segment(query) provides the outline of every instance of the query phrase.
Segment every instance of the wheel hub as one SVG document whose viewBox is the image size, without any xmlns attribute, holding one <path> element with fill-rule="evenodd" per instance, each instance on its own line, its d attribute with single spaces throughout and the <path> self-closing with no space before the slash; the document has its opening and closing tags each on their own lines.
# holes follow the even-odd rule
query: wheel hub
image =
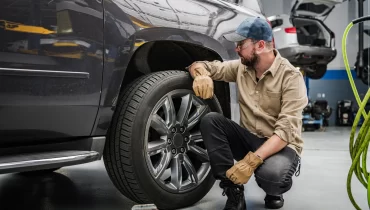
<svg viewBox="0 0 370 210">
<path fill-rule="evenodd" d="M 188 150 L 189 137 L 190 133 L 187 131 L 187 127 L 183 126 L 179 125 L 181 124 L 177 124 L 172 128 L 170 129 L 172 134 L 168 135 L 168 139 L 167 141 L 169 146 L 169 150 L 173 153 L 172 154 L 186 153 Z"/>
<path fill-rule="evenodd" d="M 179 147 L 183 146 L 184 138 L 181 134 L 175 134 L 173 140 L 173 144 L 174 142 L 173 146 L 177 148 L 181 148 Z"/>
</svg>

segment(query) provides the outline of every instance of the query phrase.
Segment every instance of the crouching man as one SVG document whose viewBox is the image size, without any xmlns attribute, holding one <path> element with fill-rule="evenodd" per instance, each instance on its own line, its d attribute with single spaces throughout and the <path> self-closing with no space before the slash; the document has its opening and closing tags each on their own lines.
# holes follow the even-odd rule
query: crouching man
<svg viewBox="0 0 370 210">
<path fill-rule="evenodd" d="M 204 99 L 213 97 L 213 81 L 237 82 L 240 111 L 240 125 L 217 113 L 209 113 L 202 119 L 200 127 L 203 138 L 210 160 L 212 171 L 215 178 L 220 180 L 220 186 L 228 197 L 224 210 L 246 210 L 246 204 L 244 194 L 244 186 L 254 173 L 258 185 L 266 192 L 265 201 L 265 207 L 273 209 L 281 208 L 284 203 L 283 194 L 292 188 L 292 177 L 299 167 L 303 143 L 301 136 L 302 112 L 308 101 L 305 84 L 302 74 L 274 49 L 272 43 L 272 29 L 265 19 L 253 17 L 242 22 L 234 34 L 227 35 L 225 38 L 236 43 L 236 50 L 241 59 L 222 62 L 196 61 L 188 69 L 194 79 L 193 88 L 196 95 Z"/>
</svg>

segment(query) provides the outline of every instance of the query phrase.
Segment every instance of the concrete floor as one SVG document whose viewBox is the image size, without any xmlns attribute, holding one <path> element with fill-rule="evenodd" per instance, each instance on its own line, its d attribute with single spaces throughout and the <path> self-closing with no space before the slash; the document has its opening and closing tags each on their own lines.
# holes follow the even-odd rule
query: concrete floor
<svg viewBox="0 0 370 210">
<path fill-rule="evenodd" d="M 76 166 L 63 168 L 54 173 L 42 176 L 24 176 L 17 174 L 0 175 L 0 210 L 42 210 L 46 209 L 61 210 L 129 210 L 135 204 L 120 194 L 109 180 L 102 161 Z M 292 188 L 285 196 L 285 205 L 282 210 L 326 210 L 330 209 L 343 210 L 355 209 L 348 198 L 346 187 L 346 179 L 351 162 L 349 156 L 348 145 L 350 128 L 330 128 L 325 132 L 307 132 L 303 133 L 306 143 L 302 161 L 301 173 L 299 177 L 294 177 L 294 183 Z M 208 195 L 192 207 L 186 208 L 188 210 L 222 209 L 226 200 L 222 195 L 217 182 Z M 246 197 L 248 210 L 257 210 L 264 209 L 263 204 L 264 193 L 256 184 L 253 177 L 246 187 Z M 366 189 L 353 177 L 353 193 L 356 200 L 362 209 L 367 209 Z"/>
</svg>

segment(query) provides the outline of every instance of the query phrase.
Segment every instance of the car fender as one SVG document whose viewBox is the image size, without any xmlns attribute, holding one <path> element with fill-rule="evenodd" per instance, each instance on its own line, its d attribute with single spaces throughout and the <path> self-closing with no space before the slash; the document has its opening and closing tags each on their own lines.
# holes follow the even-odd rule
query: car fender
<svg viewBox="0 0 370 210">
<path fill-rule="evenodd" d="M 150 46 L 150 44 L 159 41 L 172 41 L 192 44 L 197 46 L 202 47 L 214 52 L 219 55 L 220 59 L 224 61 L 238 58 L 235 48 L 235 44 L 221 37 L 217 40 L 209 36 L 192 31 L 170 28 L 157 27 L 138 30 L 125 40 L 126 41 L 119 46 L 113 47 L 116 52 L 106 52 L 103 77 L 102 93 L 99 110 L 96 122 L 92 132 L 93 135 L 105 135 L 109 127 L 111 118 L 113 114 L 119 95 L 128 65 L 133 57 L 141 48 Z M 149 68 L 145 68 L 145 62 L 139 62 L 144 67 L 139 69 L 140 73 L 146 74 L 150 73 Z M 113 57 L 106 55 L 110 53 L 116 57 Z M 106 39 L 110 39 L 107 36 Z"/>
<path fill-rule="evenodd" d="M 148 47 L 153 43 L 160 41 L 171 41 L 192 44 L 209 50 L 217 54 L 220 60 L 225 61 L 239 58 L 235 50 L 235 43 L 225 40 L 222 35 L 234 32 L 238 25 L 249 16 L 259 16 L 265 18 L 261 13 L 242 7 L 240 7 L 217 0 L 189 2 L 196 3 L 191 13 L 181 13 L 165 5 L 159 5 L 140 2 L 141 6 L 146 8 L 145 12 L 137 5 L 135 1 L 115 1 L 110 1 L 104 2 L 104 46 L 105 50 L 104 55 L 104 64 L 103 81 L 101 91 L 101 97 L 99 109 L 95 124 L 92 130 L 92 135 L 105 135 L 109 127 L 112 116 L 121 90 L 128 67 L 134 55 L 144 47 Z M 150 73 L 150 68 L 139 68 L 140 74 L 145 74 Z M 156 17 L 157 22 L 153 24 L 150 20 L 155 20 Z M 168 25 L 168 27 L 163 27 L 163 25 Z M 182 3 L 189 3 L 185 1 Z M 203 21 L 201 24 L 199 20 Z"/>
<path fill-rule="evenodd" d="M 235 44 L 225 40 L 222 35 L 217 41 L 215 38 L 199 33 L 193 31 L 171 28 L 155 27 L 157 28 L 149 28 L 141 30 L 134 34 L 135 40 L 135 46 L 134 50 L 136 50 L 142 45 L 149 42 L 158 41 L 173 41 L 184 42 L 200 46 L 206 48 L 215 52 L 220 55 L 220 57 L 224 60 L 234 59 L 237 58 L 237 54 L 235 52 Z"/>
</svg>

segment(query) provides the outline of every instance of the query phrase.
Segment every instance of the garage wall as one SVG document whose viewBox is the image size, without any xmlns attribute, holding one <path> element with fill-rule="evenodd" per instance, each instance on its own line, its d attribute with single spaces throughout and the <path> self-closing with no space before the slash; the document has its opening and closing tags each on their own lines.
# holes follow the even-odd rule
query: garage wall
<svg viewBox="0 0 370 210">
<path fill-rule="evenodd" d="M 311 100 L 322 99 L 323 94 L 335 112 L 338 100 L 352 100 L 357 107 L 357 104 L 353 92 L 351 88 L 345 68 L 342 56 L 342 38 L 344 30 L 350 21 L 358 17 L 358 4 L 357 0 L 351 0 L 338 5 L 326 19 L 325 23 L 336 35 L 337 56 L 328 66 L 328 71 L 322 80 L 309 80 L 309 96 Z M 352 27 L 347 39 L 347 54 L 351 68 L 355 62 L 358 49 L 358 24 Z M 355 79 L 355 84 L 360 95 L 365 95 L 368 87 L 359 80 Z M 333 113 L 330 118 L 329 125 L 335 125 L 335 113 Z M 364 35 L 364 48 L 368 47 L 369 43 L 367 35 Z M 368 0 L 364 5 L 364 15 L 368 15 Z M 344 91 L 338 91 L 338 87 L 344 88 Z M 355 76 L 353 71 L 351 75 Z M 368 25 L 369 23 L 364 24 Z"/>
<path fill-rule="evenodd" d="M 349 99 L 355 101 L 355 100 L 345 69 L 342 57 L 341 45 L 343 32 L 350 21 L 358 17 L 358 0 L 350 0 L 352 1 L 347 1 L 337 6 L 325 20 L 325 24 L 336 34 L 337 57 L 328 65 L 328 70 L 325 76 L 320 80 L 309 80 L 309 96 L 311 100 L 322 99 L 323 96 L 328 101 L 330 106 L 336 111 L 336 105 L 339 100 Z M 269 16 L 279 14 L 290 14 L 290 9 L 296 0 L 261 0 L 266 16 Z M 353 66 L 358 49 L 358 24 L 352 27 L 347 40 L 347 50 L 350 66 Z M 368 88 L 359 80 L 355 79 L 356 86 L 360 95 L 365 95 Z M 364 14 L 365 16 L 369 14 L 369 1 L 365 1 L 364 6 Z M 369 47 L 370 46 L 369 37 L 364 34 L 364 48 Z M 331 125 L 335 125 L 335 112 L 331 116 L 329 123 Z M 342 87 L 346 90 L 339 92 L 337 87 Z M 370 26 L 370 22 L 365 22 L 365 28 Z"/>
</svg>

